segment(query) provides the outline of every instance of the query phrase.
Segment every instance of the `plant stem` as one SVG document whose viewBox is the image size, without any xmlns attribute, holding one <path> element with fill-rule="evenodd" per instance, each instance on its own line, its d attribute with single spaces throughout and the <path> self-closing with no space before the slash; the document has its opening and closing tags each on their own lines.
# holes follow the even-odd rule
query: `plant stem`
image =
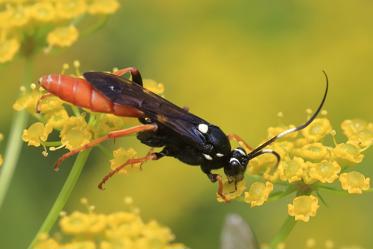
<svg viewBox="0 0 373 249">
<path fill-rule="evenodd" d="M 51 229 L 57 220 L 59 216 L 71 194 L 76 184 L 90 153 L 91 149 L 81 152 L 77 157 L 67 179 L 64 184 L 59 194 L 50 211 L 32 242 L 27 248 L 32 249 L 34 244 L 38 240 L 39 235 L 49 233 Z"/>
<path fill-rule="evenodd" d="M 288 236 L 294 227 L 296 223 L 296 222 L 293 217 L 291 217 L 289 216 L 285 221 L 282 226 L 280 230 L 275 236 L 271 242 L 270 244 L 270 248 L 272 249 L 276 249 L 277 245 L 285 240 Z"/>
<path fill-rule="evenodd" d="M 23 142 L 21 138 L 22 133 L 27 123 L 28 117 L 28 113 L 24 110 L 16 113 L 11 124 L 11 128 L 8 139 L 6 149 L 4 156 L 4 164 L 1 171 L 0 178 L 0 209 L 1 209 L 16 167 L 17 165 Z M 32 79 L 33 63 L 32 58 L 26 58 L 24 72 L 23 83 L 31 83 Z"/>
</svg>

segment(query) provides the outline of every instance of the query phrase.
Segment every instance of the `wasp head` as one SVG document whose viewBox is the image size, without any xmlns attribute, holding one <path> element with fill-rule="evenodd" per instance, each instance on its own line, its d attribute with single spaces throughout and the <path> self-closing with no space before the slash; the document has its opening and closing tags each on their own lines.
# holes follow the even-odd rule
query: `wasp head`
<svg viewBox="0 0 373 249">
<path fill-rule="evenodd" d="M 237 148 L 231 152 L 231 155 L 228 164 L 224 167 L 224 171 L 229 181 L 233 181 L 237 182 L 242 180 L 244 177 L 244 173 L 246 170 L 249 159 L 244 149 L 240 147 Z"/>
</svg>

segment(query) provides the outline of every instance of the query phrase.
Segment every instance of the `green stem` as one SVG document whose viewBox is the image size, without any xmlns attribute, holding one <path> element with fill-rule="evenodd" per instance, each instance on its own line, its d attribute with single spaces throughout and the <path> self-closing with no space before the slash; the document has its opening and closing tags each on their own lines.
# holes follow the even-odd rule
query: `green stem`
<svg viewBox="0 0 373 249">
<path fill-rule="evenodd" d="M 0 209 L 1 209 L 11 181 L 13 177 L 18 161 L 21 150 L 23 143 L 22 138 L 21 140 L 22 133 L 27 123 L 28 115 L 25 111 L 21 111 L 16 113 L 14 117 L 11 125 L 11 129 L 9 135 L 6 150 L 4 156 L 4 164 L 1 171 L 0 178 Z M 22 83 L 31 83 L 32 79 L 33 63 L 32 58 L 26 58 L 24 72 L 25 72 Z"/>
<path fill-rule="evenodd" d="M 276 249 L 278 244 L 284 241 L 288 236 L 294 227 L 296 223 L 296 222 L 294 219 L 294 217 L 290 217 L 290 215 L 285 221 L 282 226 L 280 230 L 275 236 L 271 242 L 270 244 L 270 248 L 272 249 Z"/>
<path fill-rule="evenodd" d="M 49 233 L 51 229 L 57 220 L 66 203 L 72 192 L 76 184 L 84 166 L 87 160 L 91 150 L 90 149 L 79 153 L 76 159 L 67 179 L 59 194 L 50 211 L 32 242 L 27 249 L 32 249 L 34 244 L 38 240 L 39 235 Z"/>
</svg>

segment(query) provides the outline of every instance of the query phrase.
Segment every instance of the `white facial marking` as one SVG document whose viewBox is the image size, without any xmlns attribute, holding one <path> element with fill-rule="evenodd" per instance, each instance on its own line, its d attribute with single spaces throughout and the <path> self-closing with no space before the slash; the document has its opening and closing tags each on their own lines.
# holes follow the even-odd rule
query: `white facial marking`
<svg viewBox="0 0 373 249">
<path fill-rule="evenodd" d="M 202 155 L 208 160 L 212 160 L 213 159 L 210 155 L 204 154 Z"/>
<path fill-rule="evenodd" d="M 48 84 L 52 82 L 52 77 L 53 76 L 49 75 L 48 74 L 47 81 Z"/>
<path fill-rule="evenodd" d="M 241 154 L 241 155 L 246 156 L 246 154 L 242 149 L 238 148 L 234 150 L 237 151 Z"/>
<path fill-rule="evenodd" d="M 114 86 L 112 86 L 108 87 L 112 90 L 114 90 Z"/>
<path fill-rule="evenodd" d="M 223 157 L 225 155 L 221 153 L 216 153 L 216 156 L 219 157 Z"/>
<path fill-rule="evenodd" d="M 229 162 L 229 163 L 233 163 L 231 162 L 235 161 L 239 164 L 240 164 L 239 160 L 235 158 L 231 158 Z"/>
<path fill-rule="evenodd" d="M 199 124 L 198 126 L 198 130 L 203 133 L 204 133 L 204 134 L 208 132 L 208 125 L 204 124 Z"/>
</svg>

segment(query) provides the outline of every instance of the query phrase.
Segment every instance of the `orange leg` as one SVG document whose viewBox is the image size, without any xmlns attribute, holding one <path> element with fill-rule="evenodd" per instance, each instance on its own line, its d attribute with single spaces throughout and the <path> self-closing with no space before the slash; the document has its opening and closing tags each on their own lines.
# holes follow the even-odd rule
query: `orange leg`
<svg viewBox="0 0 373 249">
<path fill-rule="evenodd" d="M 56 163 L 54 169 L 56 171 L 58 171 L 61 163 L 66 159 L 84 150 L 88 149 L 97 145 L 107 140 L 125 136 L 140 132 L 147 131 L 156 131 L 158 127 L 157 126 L 156 124 L 147 124 L 143 125 L 140 125 L 125 129 L 111 132 L 104 136 L 100 137 L 81 147 L 71 151 L 61 156 Z"/>
<path fill-rule="evenodd" d="M 226 197 L 223 192 L 223 183 L 222 178 L 219 174 L 218 176 L 217 174 L 216 179 L 218 183 L 218 192 L 217 192 L 218 194 L 226 203 L 230 201 L 226 198 Z"/>
<path fill-rule="evenodd" d="M 41 101 L 46 98 L 53 96 L 56 96 L 51 93 L 46 93 L 42 95 L 38 100 L 36 104 L 36 105 L 35 109 L 36 113 L 40 113 L 41 112 L 40 107 Z"/>
<path fill-rule="evenodd" d="M 254 148 L 248 144 L 239 136 L 235 134 L 228 134 L 228 139 L 231 140 L 238 142 L 240 146 L 244 147 L 244 149 L 248 152 L 253 150 Z"/>
<path fill-rule="evenodd" d="M 142 78 L 140 73 L 138 69 L 134 67 L 128 67 L 126 68 L 120 69 L 114 72 L 113 74 L 119 76 L 121 76 L 127 73 L 131 73 L 132 78 L 133 82 L 134 82 L 142 86 L 143 84 Z"/>
<path fill-rule="evenodd" d="M 98 188 L 102 190 L 104 190 L 104 188 L 103 186 L 111 177 L 119 172 L 125 167 L 129 165 L 137 164 L 138 163 L 142 164 L 147 161 L 152 160 L 157 160 L 158 158 L 156 154 L 151 152 L 144 156 L 146 157 L 130 159 L 128 160 L 123 164 L 110 171 L 106 176 L 105 175 L 99 184 L 98 183 Z"/>
</svg>

